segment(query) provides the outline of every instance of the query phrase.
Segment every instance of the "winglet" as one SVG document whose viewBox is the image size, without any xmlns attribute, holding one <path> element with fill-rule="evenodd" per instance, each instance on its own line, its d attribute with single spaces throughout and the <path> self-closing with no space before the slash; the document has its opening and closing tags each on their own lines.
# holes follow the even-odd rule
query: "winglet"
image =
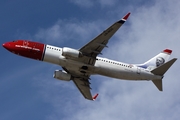
<svg viewBox="0 0 180 120">
<path fill-rule="evenodd" d="M 124 23 L 128 18 L 130 14 L 130 12 L 128 13 L 119 21 L 117 22 L 123 24 L 124 24 Z"/>
<path fill-rule="evenodd" d="M 95 101 L 98 95 L 98 93 L 93 96 L 93 100 Z"/>
<path fill-rule="evenodd" d="M 126 14 L 123 18 L 123 20 L 127 20 L 130 14 L 130 12 Z"/>
</svg>

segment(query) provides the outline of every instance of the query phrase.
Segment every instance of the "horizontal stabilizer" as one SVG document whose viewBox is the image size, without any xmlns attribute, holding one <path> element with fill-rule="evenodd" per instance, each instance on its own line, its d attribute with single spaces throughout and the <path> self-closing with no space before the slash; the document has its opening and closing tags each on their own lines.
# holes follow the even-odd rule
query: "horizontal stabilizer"
<svg viewBox="0 0 180 120">
<path fill-rule="evenodd" d="M 151 71 L 152 73 L 156 75 L 160 75 L 163 76 L 164 74 L 171 66 L 177 59 L 178 58 L 173 58 L 173 59 L 158 67 Z"/>
<path fill-rule="evenodd" d="M 158 79 L 156 80 L 152 80 L 152 81 L 159 90 L 159 91 L 163 91 L 162 83 L 162 79 Z"/>
</svg>

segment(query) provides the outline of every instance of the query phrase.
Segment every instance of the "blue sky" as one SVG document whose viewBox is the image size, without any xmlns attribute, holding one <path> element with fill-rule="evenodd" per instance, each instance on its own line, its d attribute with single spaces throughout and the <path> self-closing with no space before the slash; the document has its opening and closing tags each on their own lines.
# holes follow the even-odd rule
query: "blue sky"
<svg viewBox="0 0 180 120">
<path fill-rule="evenodd" d="M 152 0 L 148 1 L 140 0 L 133 2 L 129 0 L 120 1 L 116 0 L 68 0 L 64 1 L 56 0 L 52 1 L 46 0 L 33 1 L 31 0 L 27 1 L 19 0 L 14 1 L 10 0 L 2 0 L 0 6 L 0 39 L 1 43 L 18 39 L 27 39 L 61 47 L 66 46 L 74 48 L 79 48 L 91 40 L 116 21 L 122 18 L 128 12 L 132 12 L 128 20 L 112 38 L 108 45 L 109 47 L 103 50 L 103 57 L 111 58 L 115 60 L 132 63 L 140 63 L 144 62 L 160 52 L 164 49 L 169 48 L 173 50 L 171 58 L 175 57 L 179 58 L 180 30 L 180 17 L 179 12 L 180 0 L 166 0 L 162 1 L 156 0 Z M 91 85 L 93 94 L 97 92 L 100 94 L 95 102 L 85 100 L 72 82 L 65 82 L 56 80 L 52 77 L 54 70 L 62 68 L 56 65 L 41 62 L 17 56 L 0 47 L 1 58 L 0 101 L 0 119 L 3 120 L 60 120 L 58 119 L 67 120 L 72 119 L 79 120 L 102 119 L 106 120 L 113 119 L 117 120 L 121 119 L 132 120 L 132 119 L 161 120 L 178 119 L 180 116 L 180 98 L 179 94 L 180 88 L 179 60 L 174 64 L 166 74 L 163 80 L 164 92 L 159 92 L 153 84 L 149 81 L 142 82 L 118 80 L 101 76 L 92 76 Z"/>
</svg>

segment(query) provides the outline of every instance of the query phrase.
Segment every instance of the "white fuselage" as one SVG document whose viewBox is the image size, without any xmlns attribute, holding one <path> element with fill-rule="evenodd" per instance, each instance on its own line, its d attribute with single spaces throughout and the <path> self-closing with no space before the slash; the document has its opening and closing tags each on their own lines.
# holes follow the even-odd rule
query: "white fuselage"
<svg viewBox="0 0 180 120">
<path fill-rule="evenodd" d="M 97 57 L 96 61 L 94 65 L 94 66 L 82 63 L 71 59 L 67 59 L 66 57 L 62 56 L 62 48 L 57 47 L 49 45 L 46 45 L 45 54 L 44 52 L 44 57 L 43 61 L 59 65 L 63 67 L 70 68 L 74 70 L 75 71 L 80 71 L 80 68 L 83 66 L 87 66 L 89 69 L 85 72 L 89 72 L 91 75 L 96 74 L 97 74 L 110 77 L 119 79 L 134 80 L 145 80 L 160 79 L 163 77 L 161 76 L 155 75 L 150 72 L 149 70 L 139 67 L 136 66 L 136 65 L 124 63 L 108 59 L 107 58 Z"/>
</svg>

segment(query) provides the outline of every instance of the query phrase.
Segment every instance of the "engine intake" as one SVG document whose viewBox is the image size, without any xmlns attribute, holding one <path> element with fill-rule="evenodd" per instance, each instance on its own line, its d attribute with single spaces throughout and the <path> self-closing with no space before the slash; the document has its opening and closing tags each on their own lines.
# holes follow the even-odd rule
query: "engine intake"
<svg viewBox="0 0 180 120">
<path fill-rule="evenodd" d="M 82 57 L 82 53 L 79 51 L 78 50 L 66 47 L 65 46 L 62 50 L 62 55 L 66 57 L 76 57 L 74 58 Z"/>
<path fill-rule="evenodd" d="M 53 77 L 60 80 L 66 81 L 70 81 L 71 79 L 71 75 L 65 72 L 66 71 L 59 70 L 55 70 L 54 73 Z"/>
</svg>

